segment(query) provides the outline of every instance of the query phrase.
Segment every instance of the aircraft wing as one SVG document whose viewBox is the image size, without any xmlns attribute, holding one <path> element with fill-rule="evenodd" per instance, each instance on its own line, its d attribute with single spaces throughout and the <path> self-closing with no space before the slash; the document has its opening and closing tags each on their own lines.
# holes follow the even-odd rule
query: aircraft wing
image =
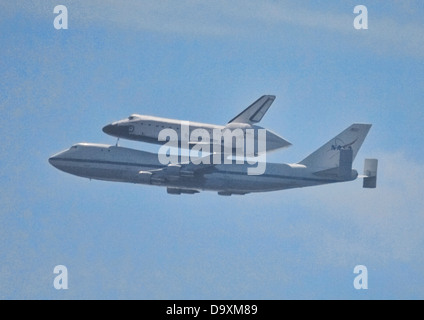
<svg viewBox="0 0 424 320">
<path fill-rule="evenodd" d="M 180 178 L 192 178 L 199 174 L 204 174 L 207 170 L 212 168 L 215 166 L 212 159 L 213 155 L 211 155 L 206 157 L 200 158 L 194 163 L 190 161 L 190 162 L 179 164 L 170 164 L 160 169 L 156 169 L 147 171 L 139 171 L 139 177 L 146 177 L 155 181 L 159 183 L 168 180 L 176 180 Z"/>
<path fill-rule="evenodd" d="M 191 161 L 187 163 L 183 163 L 180 165 L 181 167 L 182 172 L 196 174 L 203 173 L 207 171 L 209 169 L 213 168 L 215 165 L 213 160 L 214 154 L 213 154 L 208 155 L 208 156 L 196 159 L 198 161 L 193 162 Z M 224 155 L 222 154 L 218 154 L 221 158 L 221 163 L 224 163 L 224 158 L 223 160 Z"/>
<path fill-rule="evenodd" d="M 241 123 L 254 124 L 259 123 L 274 101 L 276 97 L 272 95 L 264 95 L 257 100 L 241 113 L 230 121 L 228 123 Z"/>
</svg>

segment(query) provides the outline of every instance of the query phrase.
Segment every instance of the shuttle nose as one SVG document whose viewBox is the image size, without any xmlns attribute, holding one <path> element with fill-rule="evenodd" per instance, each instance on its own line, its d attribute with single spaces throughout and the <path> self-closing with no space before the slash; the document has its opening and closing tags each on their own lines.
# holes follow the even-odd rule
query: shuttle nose
<svg viewBox="0 0 424 320">
<path fill-rule="evenodd" d="M 113 123 L 108 125 L 107 125 L 102 129 L 104 133 L 115 137 L 122 138 L 128 137 L 134 130 L 134 126 L 132 125 L 131 125 Z"/>
<path fill-rule="evenodd" d="M 112 135 L 114 131 L 114 125 L 112 124 L 108 124 L 110 125 L 105 125 L 107 126 L 103 127 L 102 131 L 107 134 Z"/>
</svg>

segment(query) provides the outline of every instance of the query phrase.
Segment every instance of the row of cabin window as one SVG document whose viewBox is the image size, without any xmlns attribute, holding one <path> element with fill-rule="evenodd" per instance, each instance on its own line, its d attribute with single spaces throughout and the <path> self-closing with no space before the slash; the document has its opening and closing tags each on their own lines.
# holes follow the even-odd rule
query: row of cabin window
<svg viewBox="0 0 424 320">
<path fill-rule="evenodd" d="M 174 128 L 170 127 L 166 127 L 168 128 L 171 129 L 180 130 L 180 128 L 178 127 Z M 165 128 L 165 126 L 161 125 L 163 126 L 156 125 L 157 129 L 158 128 L 160 127 Z M 142 127 L 144 124 L 145 123 L 141 123 Z M 151 124 L 148 124 L 148 126 L 151 126 Z"/>
</svg>

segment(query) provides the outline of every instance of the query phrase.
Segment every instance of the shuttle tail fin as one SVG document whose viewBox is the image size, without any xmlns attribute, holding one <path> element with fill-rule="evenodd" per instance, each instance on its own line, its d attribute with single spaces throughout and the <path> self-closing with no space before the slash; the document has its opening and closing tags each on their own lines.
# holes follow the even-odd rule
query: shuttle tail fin
<svg viewBox="0 0 424 320">
<path fill-rule="evenodd" d="M 307 157 L 299 163 L 308 167 L 312 168 L 317 171 L 321 171 L 338 168 L 339 174 L 343 176 L 350 172 L 353 160 L 354 160 L 368 133 L 372 125 L 368 124 L 353 124 L 348 128 Z"/>
<path fill-rule="evenodd" d="M 232 119 L 229 123 L 243 123 L 254 124 L 259 123 L 274 101 L 276 97 L 272 95 L 264 95 L 257 100 L 236 117 Z"/>
</svg>

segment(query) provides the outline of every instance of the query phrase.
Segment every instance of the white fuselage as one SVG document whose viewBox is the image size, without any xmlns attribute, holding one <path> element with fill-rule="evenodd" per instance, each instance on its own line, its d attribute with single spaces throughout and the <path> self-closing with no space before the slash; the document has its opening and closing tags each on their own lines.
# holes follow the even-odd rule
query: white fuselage
<svg viewBox="0 0 424 320">
<path fill-rule="evenodd" d="M 245 164 L 222 164 L 210 166 L 207 170 L 188 176 L 166 170 L 167 166 L 160 163 L 157 154 L 120 147 L 105 145 L 84 143 L 75 145 L 69 149 L 50 157 L 49 162 L 58 169 L 77 176 L 93 179 L 164 186 L 172 190 L 178 190 L 188 193 L 204 190 L 218 191 L 221 195 L 243 194 L 303 187 L 354 180 L 357 176 L 357 172 L 353 170 L 351 179 L 343 180 L 336 177 L 332 178 L 317 176 L 305 166 L 296 164 L 276 164 L 268 163 L 264 174 L 255 176 L 247 175 L 247 169 L 252 166 Z"/>
<path fill-rule="evenodd" d="M 176 132 L 180 148 L 187 148 L 198 141 L 196 134 L 199 130 L 203 130 L 210 138 L 206 142 L 211 145 L 217 145 L 221 146 L 222 142 L 221 136 L 216 133 L 222 134 L 227 133 L 232 134 L 236 138 L 246 139 L 246 130 L 250 130 L 254 133 L 253 143 L 257 147 L 261 142 L 265 147 L 263 152 L 268 152 L 290 146 L 291 144 L 287 141 L 273 132 L 258 126 L 244 123 L 232 123 L 224 126 L 195 122 L 139 115 L 133 115 L 125 119 L 121 120 L 108 125 L 103 128 L 104 133 L 120 138 L 151 143 L 158 144 L 164 144 L 167 142 L 160 138 L 160 134 L 166 129 L 170 129 Z M 260 129 L 265 133 L 264 138 L 261 138 L 258 133 Z"/>
</svg>

